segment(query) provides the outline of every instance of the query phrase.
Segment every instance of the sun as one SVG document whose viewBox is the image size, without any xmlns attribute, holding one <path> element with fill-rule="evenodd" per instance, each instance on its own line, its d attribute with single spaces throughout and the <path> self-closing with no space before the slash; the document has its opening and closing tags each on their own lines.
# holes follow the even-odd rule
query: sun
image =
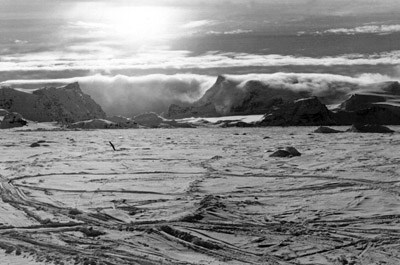
<svg viewBox="0 0 400 265">
<path fill-rule="evenodd" d="M 78 2 L 70 12 L 70 18 L 76 21 L 81 21 L 86 25 L 99 25 L 95 29 L 102 30 L 110 36 L 121 38 L 128 40 L 144 41 L 165 38 L 174 34 L 174 28 L 176 28 L 176 24 L 179 13 L 176 9 L 170 6 L 164 6 L 136 5 L 132 2 L 109 2 L 101 1 L 97 2 L 91 1 Z"/>
<path fill-rule="evenodd" d="M 169 31 L 173 17 L 173 12 L 166 7 L 142 6 L 120 6 L 103 10 L 104 20 L 115 33 L 126 38 L 137 40 L 150 40 L 154 39 L 165 38 L 171 32 Z"/>
</svg>

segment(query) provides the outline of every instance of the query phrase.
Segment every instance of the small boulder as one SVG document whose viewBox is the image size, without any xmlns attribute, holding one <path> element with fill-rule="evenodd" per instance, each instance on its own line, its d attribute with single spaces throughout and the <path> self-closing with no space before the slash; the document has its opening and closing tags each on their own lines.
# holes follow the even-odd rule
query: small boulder
<svg viewBox="0 0 400 265">
<path fill-rule="evenodd" d="M 286 146 L 285 151 L 289 152 L 292 156 L 301 156 L 301 154 L 296 148 L 292 147 L 287 147 Z"/>
<path fill-rule="evenodd" d="M 336 130 L 329 127 L 323 126 L 321 126 L 313 132 L 318 133 L 339 133 L 343 131 Z"/>
<path fill-rule="evenodd" d="M 278 150 L 274 152 L 269 156 L 271 157 L 287 157 L 291 156 L 290 152 L 289 152 L 285 150 L 279 149 L 281 150 Z"/>
<path fill-rule="evenodd" d="M 271 157 L 286 157 L 301 156 L 301 154 L 296 148 L 292 147 L 285 147 L 285 149 L 280 149 L 274 152 L 269 156 Z"/>
<path fill-rule="evenodd" d="M 36 142 L 34 143 L 33 143 L 29 146 L 33 148 L 36 147 L 40 147 L 40 144 Z"/>
</svg>

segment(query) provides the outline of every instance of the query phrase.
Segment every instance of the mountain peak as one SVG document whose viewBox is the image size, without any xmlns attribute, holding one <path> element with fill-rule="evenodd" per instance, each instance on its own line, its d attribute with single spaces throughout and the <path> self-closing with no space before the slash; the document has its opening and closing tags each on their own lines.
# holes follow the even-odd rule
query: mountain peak
<svg viewBox="0 0 400 265">
<path fill-rule="evenodd" d="M 218 85 L 225 81 L 227 78 L 225 76 L 221 75 L 220 74 L 217 78 L 215 85 Z"/>
<path fill-rule="evenodd" d="M 72 90 L 81 90 L 78 82 L 72 82 L 74 83 L 66 84 L 68 85 L 57 87 L 60 88 L 66 89 L 69 90 L 67 89 Z"/>
</svg>

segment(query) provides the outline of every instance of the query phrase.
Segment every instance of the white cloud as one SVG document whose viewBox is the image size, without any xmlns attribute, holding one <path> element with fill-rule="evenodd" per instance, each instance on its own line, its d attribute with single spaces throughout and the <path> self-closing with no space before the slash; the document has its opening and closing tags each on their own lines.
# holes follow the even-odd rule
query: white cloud
<svg viewBox="0 0 400 265">
<path fill-rule="evenodd" d="M 13 41 L 15 42 L 13 43 L 18 44 L 26 44 L 29 42 L 25 40 L 21 40 L 17 39 Z"/>
<path fill-rule="evenodd" d="M 306 91 L 316 96 L 323 97 L 330 97 L 335 100 L 339 98 L 342 95 L 346 95 L 353 90 L 358 89 L 363 86 L 373 83 L 389 81 L 395 80 L 395 78 L 386 75 L 366 73 L 355 77 L 331 74 L 303 73 L 279 73 L 267 74 L 229 75 L 228 78 L 236 81 L 239 83 L 239 87 L 244 87 L 248 80 L 258 80 L 275 88 L 279 88 L 297 91 Z"/>
<path fill-rule="evenodd" d="M 242 34 L 251 33 L 254 31 L 252 30 L 247 30 L 239 29 L 235 29 L 237 30 L 225 31 L 209 31 L 205 34 L 214 35 L 227 35 Z"/>
<path fill-rule="evenodd" d="M 188 23 L 183 25 L 182 28 L 191 29 L 199 28 L 201 27 L 214 25 L 218 23 L 217 21 L 213 20 L 199 20 L 195 21 L 192 21 Z"/>
<path fill-rule="evenodd" d="M 110 25 L 102 23 L 91 22 L 77 21 L 75 22 L 70 22 L 68 25 L 73 28 L 90 29 L 108 29 L 112 28 Z"/>
<path fill-rule="evenodd" d="M 400 26 L 399 24 L 396 24 L 392 25 L 366 25 L 353 28 L 340 28 L 330 29 L 322 31 L 317 31 L 312 33 L 315 34 L 319 34 L 317 35 L 328 34 L 343 34 L 347 35 L 366 34 L 390 34 L 398 32 L 400 32 Z M 300 32 L 297 34 L 302 35 L 306 34 L 304 33 L 306 32 Z"/>
<path fill-rule="evenodd" d="M 19 54 L 0 57 L 0 71 L 21 71 L 42 70 L 53 71 L 76 70 L 128 70 L 175 69 L 180 70 L 222 68 L 249 67 L 271 67 L 294 66 L 347 66 L 368 65 L 372 66 L 377 65 L 400 65 L 400 50 L 375 54 L 348 54 L 332 57 L 319 57 L 321 58 L 299 56 L 272 54 L 266 55 L 243 53 L 225 53 L 213 52 L 193 57 L 189 51 L 152 50 L 144 52 L 140 52 L 124 58 L 112 49 L 94 48 L 95 52 L 89 52 L 81 46 L 76 46 L 72 50 L 26 54 Z"/>
</svg>

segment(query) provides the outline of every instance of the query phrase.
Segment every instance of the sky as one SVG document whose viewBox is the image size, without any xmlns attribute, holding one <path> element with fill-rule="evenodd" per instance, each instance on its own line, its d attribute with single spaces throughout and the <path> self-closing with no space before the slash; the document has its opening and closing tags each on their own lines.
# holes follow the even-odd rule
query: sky
<svg viewBox="0 0 400 265">
<path fill-rule="evenodd" d="M 128 73 L 132 75 L 147 73 L 171 73 L 180 72 L 217 73 L 218 69 L 229 72 L 274 71 L 268 69 L 290 67 L 319 66 L 323 67 L 356 66 L 394 65 L 400 62 L 398 43 L 400 35 L 400 2 L 389 0 L 374 1 L 370 0 L 335 1 L 321 0 L 194 0 L 190 1 L 178 0 L 112 0 L 87 1 L 77 0 L 0 0 L 0 72 L 31 71 L 90 71 L 94 73 Z"/>
<path fill-rule="evenodd" d="M 394 78 L 399 76 L 400 50 L 400 2 L 392 0 L 200 0 L 31 0 L 0 0 L 0 82 L 10 83 L 25 80 L 34 81 L 97 76 L 113 78 L 120 76 L 139 78 L 164 75 L 178 77 L 183 75 L 202 76 L 196 82 L 222 74 L 238 74 L 243 75 L 255 73 L 263 74 L 280 72 L 334 74 L 355 77 L 366 74 L 387 76 Z"/>
</svg>

